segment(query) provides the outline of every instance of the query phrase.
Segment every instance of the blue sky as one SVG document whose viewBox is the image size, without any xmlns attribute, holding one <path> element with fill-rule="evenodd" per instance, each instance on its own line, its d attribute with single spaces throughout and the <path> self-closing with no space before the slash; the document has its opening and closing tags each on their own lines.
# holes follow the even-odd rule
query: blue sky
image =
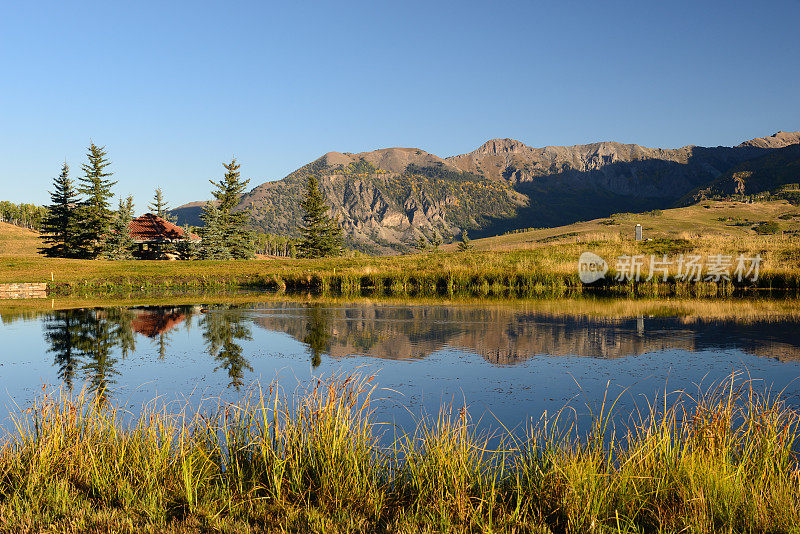
<svg viewBox="0 0 800 534">
<path fill-rule="evenodd" d="M 390 146 L 416 146 L 441 156 L 466 153 L 492 137 L 513 137 L 533 146 L 575 144 L 614 139 L 656 147 L 735 144 L 747 138 L 800 129 L 800 60 L 796 42 L 800 1 L 779 2 L 357 2 L 3 2 L 0 6 L 0 200 L 48 203 L 47 192 L 65 157 L 77 176 L 90 139 L 108 148 L 120 195 L 133 194 L 140 214 L 159 184 L 172 205 L 210 198 L 208 179 L 222 176 L 222 163 L 235 154 L 252 186 L 277 178 L 330 150 L 355 152 Z"/>
</svg>

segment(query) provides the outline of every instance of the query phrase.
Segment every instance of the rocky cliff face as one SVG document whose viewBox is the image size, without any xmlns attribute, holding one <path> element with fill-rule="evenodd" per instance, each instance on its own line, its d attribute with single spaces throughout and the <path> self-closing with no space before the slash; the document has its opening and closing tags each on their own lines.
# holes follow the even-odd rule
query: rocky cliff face
<svg viewBox="0 0 800 534">
<path fill-rule="evenodd" d="M 717 180 L 735 166 L 800 142 L 800 132 L 779 132 L 769 137 L 753 139 L 734 147 L 706 147 L 690 146 L 674 149 L 651 148 L 608 141 L 583 145 L 534 148 L 512 139 L 492 139 L 468 154 L 442 158 L 417 148 L 390 148 L 360 153 L 330 152 L 277 181 L 260 184 L 242 198 L 240 208 L 252 211 L 252 227 L 267 232 L 295 236 L 302 217 L 301 203 L 308 173 L 318 173 L 323 194 L 340 222 L 351 245 L 374 253 L 407 249 L 418 237 L 452 239 L 468 228 L 473 236 L 491 235 L 512 229 L 556 225 L 605 216 L 617 211 L 642 211 L 673 206 L 686 194 Z M 175 213 L 188 222 L 199 207 L 180 207 Z"/>
<path fill-rule="evenodd" d="M 372 252 L 387 252 L 406 249 L 422 236 L 429 240 L 439 237 L 445 241 L 459 235 L 464 228 L 479 228 L 485 225 L 489 217 L 513 218 L 515 211 L 527 201 L 507 183 L 465 173 L 432 154 L 414 148 L 392 148 L 357 154 L 331 152 L 296 171 L 283 180 L 261 184 L 243 197 L 239 208 L 251 210 L 253 226 L 267 232 L 295 235 L 303 214 L 300 206 L 304 193 L 308 173 L 315 172 L 320 175 L 319 185 L 333 215 L 338 218 L 351 245 Z"/>
<path fill-rule="evenodd" d="M 598 188 L 616 194 L 643 197 L 677 197 L 676 190 L 684 191 L 718 177 L 733 166 L 764 154 L 765 150 L 780 148 L 800 142 L 800 132 L 780 132 L 770 137 L 750 140 L 735 147 L 719 147 L 711 148 L 688 146 L 676 149 L 658 149 L 614 142 L 603 142 L 565 147 L 559 146 L 533 148 L 511 139 L 490 140 L 477 149 L 467 154 L 447 158 L 446 162 L 462 170 L 497 179 L 505 179 L 516 185 L 534 182 L 547 183 L 567 188 Z"/>
</svg>

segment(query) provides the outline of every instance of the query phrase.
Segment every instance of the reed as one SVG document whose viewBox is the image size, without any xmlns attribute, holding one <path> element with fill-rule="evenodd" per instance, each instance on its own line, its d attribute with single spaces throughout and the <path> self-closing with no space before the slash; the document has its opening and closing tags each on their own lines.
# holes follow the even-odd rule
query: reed
<svg viewBox="0 0 800 534">
<path fill-rule="evenodd" d="M 150 402 L 135 417 L 87 393 L 43 392 L 29 408 L 17 411 L 0 448 L 0 531 L 143 531 L 178 532 L 200 530 L 239 532 L 284 530 L 350 532 L 486 531 L 503 532 L 796 532 L 800 522 L 799 415 L 778 396 L 760 391 L 737 374 L 697 395 L 665 394 L 634 414 L 616 414 L 614 399 L 604 401 L 587 435 L 579 435 L 573 418 L 567 411 L 534 421 L 522 436 L 503 428 L 489 435 L 465 410 L 444 406 L 436 418 L 420 418 L 416 431 L 384 446 L 389 429 L 375 420 L 375 376 L 350 375 L 316 381 L 305 391 L 289 396 L 277 384 L 254 390 L 239 404 L 218 404 L 194 411 Z"/>
<path fill-rule="evenodd" d="M 187 261 L 183 262 L 75 260 L 20 256 L 0 256 L 0 282 L 48 282 L 51 293 L 66 295 L 85 293 L 104 294 L 125 291 L 249 289 L 296 292 L 314 292 L 356 296 L 363 294 L 386 294 L 411 296 L 448 295 L 498 296 L 571 295 L 587 292 L 641 297 L 666 296 L 733 296 L 735 291 L 753 292 L 765 289 L 800 291 L 800 257 L 797 236 L 710 236 L 637 242 L 597 234 L 595 241 L 539 243 L 523 249 L 500 251 L 441 252 L 398 256 L 371 257 L 367 256 L 312 259 L 281 258 L 247 261 Z M 757 253 L 762 259 L 758 281 L 683 282 L 677 278 L 677 264 L 671 266 L 667 280 L 655 279 L 640 284 L 614 280 L 618 257 L 638 255 L 648 259 L 641 273 L 644 280 L 648 274 L 646 267 L 652 255 L 661 259 L 665 253 L 674 262 L 679 254 L 700 255 L 705 261 L 715 255 L 754 257 Z M 581 253 L 588 250 L 597 253 L 609 263 L 610 270 L 605 282 L 595 287 L 586 287 L 579 281 L 577 261 Z"/>
</svg>

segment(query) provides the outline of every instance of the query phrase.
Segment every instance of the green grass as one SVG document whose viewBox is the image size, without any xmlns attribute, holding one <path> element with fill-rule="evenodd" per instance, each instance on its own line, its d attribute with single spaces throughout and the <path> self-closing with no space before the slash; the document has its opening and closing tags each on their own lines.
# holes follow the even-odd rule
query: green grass
<svg viewBox="0 0 800 534">
<path fill-rule="evenodd" d="M 608 399 L 596 415 L 592 432 L 578 437 L 566 413 L 542 417 L 522 439 L 502 430 L 498 447 L 488 448 L 488 435 L 478 430 L 465 409 L 443 408 L 436 419 L 421 418 L 416 433 L 400 437 L 386 449 L 377 439 L 389 429 L 374 419 L 375 389 L 372 378 L 355 375 L 319 381 L 292 403 L 277 385 L 255 392 L 242 403 L 194 413 L 174 413 L 151 402 L 133 424 L 123 424 L 124 414 L 86 394 L 74 396 L 44 392 L 32 407 L 15 414 L 15 427 L 0 444 L 0 531 L 181 531 L 428 532 L 798 532 L 800 521 L 800 474 L 797 461 L 800 415 L 775 396 L 763 395 L 735 376 L 692 398 L 684 394 L 665 395 L 641 411 L 620 440 L 612 434 L 614 400 Z"/>
</svg>

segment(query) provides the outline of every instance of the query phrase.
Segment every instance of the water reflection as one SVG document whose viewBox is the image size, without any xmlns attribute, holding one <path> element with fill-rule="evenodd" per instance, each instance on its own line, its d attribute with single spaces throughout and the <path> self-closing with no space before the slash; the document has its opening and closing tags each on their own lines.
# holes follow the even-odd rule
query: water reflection
<svg viewBox="0 0 800 534">
<path fill-rule="evenodd" d="M 314 368 L 318 367 L 321 363 L 321 356 L 326 353 L 330 353 L 331 340 L 333 333 L 331 325 L 333 314 L 329 308 L 318 305 L 313 305 L 308 308 L 306 328 L 305 326 L 306 334 L 301 341 L 307 345 L 311 355 L 311 363 Z"/>
<path fill-rule="evenodd" d="M 417 360 L 446 351 L 479 355 L 489 366 L 519 366 L 532 359 L 576 356 L 607 360 L 629 358 L 648 353 L 720 351 L 735 350 L 751 355 L 787 362 L 800 362 L 800 321 L 795 315 L 750 315 L 745 318 L 696 315 L 681 316 L 668 309 L 662 314 L 607 316 L 602 314 L 561 312 L 557 305 L 548 310 L 494 306 L 376 305 L 370 303 L 339 305 L 282 302 L 240 306 L 160 306 L 78 309 L 43 312 L 37 317 L 19 317 L 24 321 L 41 321 L 45 342 L 59 380 L 70 390 L 79 380 L 105 398 L 120 381 L 120 363 L 155 349 L 160 361 L 167 363 L 193 339 L 200 341 L 214 373 L 225 377 L 226 386 L 234 391 L 257 376 L 252 358 L 270 356 L 278 332 L 306 349 L 312 368 L 318 368 L 328 358 L 336 360 L 354 356 L 395 360 Z M 269 341 L 254 339 L 254 332 L 273 333 Z M 185 331 L 187 337 L 176 342 L 174 334 Z M 195 362 L 199 354 L 194 351 L 189 357 Z M 141 337 L 150 341 L 142 348 Z M 4 324 L 12 319 L 2 316 Z"/>
<path fill-rule="evenodd" d="M 235 308 L 229 307 L 221 309 L 216 309 L 204 314 L 200 324 L 203 329 L 202 337 L 205 341 L 208 352 L 218 364 L 214 371 L 225 370 L 230 380 L 228 386 L 239 389 L 243 383 L 244 371 L 253 371 L 252 366 L 243 353 L 243 348 L 239 341 L 251 341 L 250 318 Z"/>
</svg>

